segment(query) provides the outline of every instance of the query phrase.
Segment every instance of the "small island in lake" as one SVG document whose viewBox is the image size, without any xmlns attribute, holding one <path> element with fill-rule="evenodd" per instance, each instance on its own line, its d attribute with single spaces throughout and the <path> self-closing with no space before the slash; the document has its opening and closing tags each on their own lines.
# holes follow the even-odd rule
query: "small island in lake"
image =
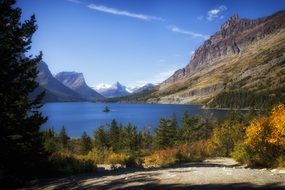
<svg viewBox="0 0 285 190">
<path fill-rule="evenodd" d="M 105 112 L 110 112 L 110 110 L 108 106 L 105 106 L 104 110 L 102 111 Z"/>
</svg>

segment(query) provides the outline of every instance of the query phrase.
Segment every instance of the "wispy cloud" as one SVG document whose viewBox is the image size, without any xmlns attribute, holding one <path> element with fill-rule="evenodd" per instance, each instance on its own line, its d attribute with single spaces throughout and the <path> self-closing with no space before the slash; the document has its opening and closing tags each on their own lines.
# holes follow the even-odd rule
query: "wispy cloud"
<svg viewBox="0 0 285 190">
<path fill-rule="evenodd" d="M 169 68 L 161 71 L 148 78 L 144 78 L 143 80 L 139 80 L 135 81 L 132 85 L 129 86 L 142 86 L 149 83 L 156 84 L 158 84 L 164 81 L 168 78 L 174 74 L 174 72 L 178 70 L 178 69 L 182 67 L 178 65 L 174 66 L 172 66 Z"/>
<path fill-rule="evenodd" d="M 224 16 L 220 14 L 228 9 L 227 8 L 225 5 L 222 5 L 220 6 L 219 7 L 208 11 L 207 20 L 211 21 L 217 18 L 223 18 Z"/>
<path fill-rule="evenodd" d="M 172 67 L 162 71 L 156 74 L 152 77 L 150 81 L 152 82 L 150 83 L 157 84 L 158 84 L 164 81 L 174 74 L 176 70 L 177 71 L 180 67 L 181 66 L 172 66 Z"/>
<path fill-rule="evenodd" d="M 83 2 L 79 0 L 66 0 L 69 2 L 77 4 L 83 4 Z"/>
<path fill-rule="evenodd" d="M 178 27 L 174 25 L 172 25 L 168 27 L 172 32 L 180 33 L 188 35 L 194 38 L 203 38 L 205 40 L 209 38 L 209 36 L 207 35 L 202 34 L 186 30 Z"/>
<path fill-rule="evenodd" d="M 94 10 L 111 14 L 115 15 L 124 16 L 130 17 L 142 20 L 149 21 L 155 20 L 162 21 L 163 19 L 159 17 L 152 16 L 143 14 L 132 13 L 128 11 L 116 9 L 116 8 L 107 7 L 102 5 L 88 4 L 87 7 L 93 10 Z"/>
</svg>

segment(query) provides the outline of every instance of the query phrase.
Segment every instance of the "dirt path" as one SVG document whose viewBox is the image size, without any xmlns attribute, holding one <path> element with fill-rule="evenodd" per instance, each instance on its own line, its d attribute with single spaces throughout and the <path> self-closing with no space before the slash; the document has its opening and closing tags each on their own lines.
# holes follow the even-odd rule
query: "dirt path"
<svg viewBox="0 0 285 190">
<path fill-rule="evenodd" d="M 95 174 L 73 176 L 44 182 L 43 184 L 34 189 L 117 189 L 192 189 L 262 189 L 285 189 L 285 170 L 250 169 L 238 166 L 236 162 L 229 158 L 216 158 L 212 159 L 208 159 L 201 163 L 193 163 L 185 164 L 169 168 L 151 169 L 144 169 L 140 170 L 136 169 L 122 169 L 115 171 L 111 171 L 99 172 Z"/>
</svg>

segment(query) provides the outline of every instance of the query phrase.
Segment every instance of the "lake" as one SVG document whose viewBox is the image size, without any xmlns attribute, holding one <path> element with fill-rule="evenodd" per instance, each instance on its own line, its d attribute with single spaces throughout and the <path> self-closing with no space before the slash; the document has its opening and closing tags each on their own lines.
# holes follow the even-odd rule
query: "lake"
<svg viewBox="0 0 285 190">
<path fill-rule="evenodd" d="M 92 136 L 95 129 L 112 121 L 113 118 L 119 123 L 126 124 L 131 123 L 135 125 L 138 129 L 142 129 L 147 126 L 151 126 L 151 129 L 156 128 L 160 118 L 165 117 L 171 117 L 175 114 L 179 123 L 181 123 L 183 114 L 186 110 L 191 115 L 200 115 L 206 112 L 201 106 L 193 105 L 184 105 L 162 104 L 135 104 L 113 103 L 102 103 L 80 102 L 68 102 L 64 103 L 46 103 L 41 109 L 43 115 L 48 116 L 48 121 L 44 124 L 42 129 L 53 128 L 58 133 L 63 125 L 64 126 L 69 136 L 74 137 L 80 137 L 84 131 L 88 134 Z M 219 119 L 224 117 L 227 111 L 221 110 L 206 110 L 209 112 L 215 117 Z M 111 112 L 106 113 L 102 111 L 106 106 L 110 107 Z"/>
</svg>

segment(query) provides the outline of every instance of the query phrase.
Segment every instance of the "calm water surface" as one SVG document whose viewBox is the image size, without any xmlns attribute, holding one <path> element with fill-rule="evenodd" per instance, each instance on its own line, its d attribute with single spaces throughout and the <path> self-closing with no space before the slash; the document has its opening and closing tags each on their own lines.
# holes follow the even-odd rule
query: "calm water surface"
<svg viewBox="0 0 285 190">
<path fill-rule="evenodd" d="M 119 123 L 126 124 L 131 123 L 135 125 L 138 129 L 142 129 L 147 126 L 150 125 L 152 129 L 156 128 L 160 118 L 165 117 L 172 117 L 173 113 L 175 114 L 179 123 L 180 123 L 184 112 L 187 111 L 191 115 L 200 115 L 206 112 L 200 106 L 190 105 L 176 105 L 154 104 L 133 104 L 111 103 L 101 103 L 79 102 L 73 103 L 48 103 L 43 106 L 42 111 L 45 116 L 48 116 L 48 120 L 46 124 L 44 124 L 43 129 L 54 128 L 58 133 L 63 125 L 66 128 L 68 135 L 72 137 L 80 137 L 85 130 L 89 135 L 93 134 L 94 129 L 111 122 L 113 118 Z M 226 114 L 226 111 L 220 110 L 210 110 L 214 117 L 221 118 Z M 108 113 L 102 111 L 106 105 L 112 110 Z"/>
</svg>

